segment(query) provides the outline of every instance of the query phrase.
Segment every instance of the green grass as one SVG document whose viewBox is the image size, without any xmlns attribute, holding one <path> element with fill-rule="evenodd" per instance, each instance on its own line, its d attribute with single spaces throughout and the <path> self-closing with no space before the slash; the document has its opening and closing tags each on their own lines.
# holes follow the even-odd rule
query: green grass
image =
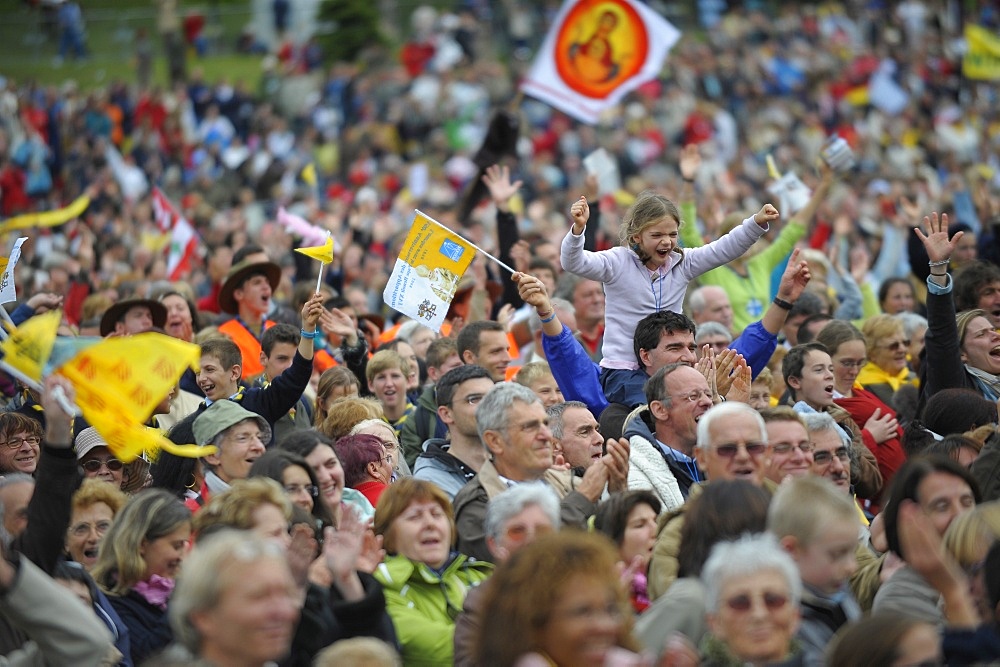
<svg viewBox="0 0 1000 667">
<path fill-rule="evenodd" d="M 153 82 L 160 84 L 168 83 L 166 63 L 155 27 L 156 10 L 151 0 L 86 0 L 83 4 L 87 30 L 86 41 L 90 56 L 86 61 L 75 61 L 70 58 L 60 64 L 56 62 L 58 38 L 49 36 L 43 29 L 38 11 L 30 11 L 18 0 L 2 0 L 0 11 L 0 74 L 18 81 L 34 81 L 42 85 L 58 85 L 69 79 L 74 80 L 85 90 L 101 87 L 113 80 L 136 81 L 135 64 L 135 30 L 145 27 L 153 45 Z M 209 83 L 224 77 L 246 80 L 251 89 L 256 89 L 260 75 L 260 57 L 235 53 L 235 43 L 242 29 L 250 20 L 249 2 L 245 0 L 220 0 L 211 5 L 218 8 L 219 24 L 213 52 L 200 59 L 190 50 L 187 62 L 189 71 L 194 66 L 202 68 Z M 198 10 L 210 17 L 210 4 L 182 3 L 182 14 Z"/>
</svg>

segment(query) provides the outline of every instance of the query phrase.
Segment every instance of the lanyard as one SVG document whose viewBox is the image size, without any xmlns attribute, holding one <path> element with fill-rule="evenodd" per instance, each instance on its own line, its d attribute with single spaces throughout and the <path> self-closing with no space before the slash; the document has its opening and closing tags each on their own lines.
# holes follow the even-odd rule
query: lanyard
<svg viewBox="0 0 1000 667">
<path fill-rule="evenodd" d="M 659 277 L 652 277 L 650 285 L 651 291 L 655 305 L 656 312 L 661 311 L 662 297 L 662 285 L 666 278 L 658 270 L 656 275 Z M 658 283 L 659 294 L 658 296 L 656 290 L 654 287 L 654 283 Z"/>
</svg>

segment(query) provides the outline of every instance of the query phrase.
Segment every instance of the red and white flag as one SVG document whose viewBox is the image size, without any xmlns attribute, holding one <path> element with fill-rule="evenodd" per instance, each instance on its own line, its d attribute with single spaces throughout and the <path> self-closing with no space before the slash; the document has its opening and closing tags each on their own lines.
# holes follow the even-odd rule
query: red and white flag
<svg viewBox="0 0 1000 667">
<path fill-rule="evenodd" d="M 624 95 L 658 76 L 668 53 L 681 34 L 676 27 L 645 4 L 636 0 L 565 0 L 539 51 L 533 64 L 521 86 L 523 92 L 543 101 L 584 123 L 595 124 L 602 112 L 616 104 Z"/>
<path fill-rule="evenodd" d="M 191 261 L 194 256 L 200 240 L 196 231 L 186 218 L 178 212 L 159 188 L 154 188 L 152 197 L 155 219 L 159 228 L 162 232 L 171 234 L 168 249 L 167 270 L 168 278 L 172 281 L 179 280 L 186 276 L 191 270 Z"/>
</svg>

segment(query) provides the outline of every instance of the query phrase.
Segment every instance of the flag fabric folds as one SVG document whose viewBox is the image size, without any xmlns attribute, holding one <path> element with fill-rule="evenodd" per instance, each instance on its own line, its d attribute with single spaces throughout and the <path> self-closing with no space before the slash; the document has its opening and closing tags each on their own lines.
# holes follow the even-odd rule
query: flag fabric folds
<svg viewBox="0 0 1000 667">
<path fill-rule="evenodd" d="M 616 104 L 624 95 L 658 76 L 668 53 L 681 36 L 678 29 L 646 4 L 637 0 L 565 0 L 548 33 L 521 87 L 523 92 L 545 102 L 584 123 L 595 124 L 602 112 Z"/>
<path fill-rule="evenodd" d="M 200 350 L 199 346 L 159 333 L 149 332 L 132 336 L 108 338 L 84 349 L 55 370 L 70 381 L 76 391 L 76 402 L 85 420 L 105 438 L 110 448 L 121 461 L 130 462 L 146 451 L 154 452 L 161 448 L 181 456 L 203 456 L 208 450 L 192 445 L 175 445 L 154 429 L 148 429 L 142 425 L 150 418 L 153 410 L 176 385 L 182 373 L 199 362 Z"/>
<path fill-rule="evenodd" d="M 415 216 L 408 235 L 397 259 L 383 295 L 385 304 L 436 331 L 440 331 L 461 278 L 475 257 L 475 247 L 463 238 L 419 211 L 415 211 Z"/>
<path fill-rule="evenodd" d="M 21 325 L 9 331 L 8 338 L 0 343 L 0 350 L 3 354 L 3 358 L 0 362 L 0 367 L 35 389 L 40 389 L 45 367 L 53 350 L 62 316 L 62 311 L 50 311 L 30 318 Z"/>
<path fill-rule="evenodd" d="M 19 215 L 0 222 L 0 233 L 6 233 L 10 231 L 34 227 L 51 227 L 63 224 L 79 216 L 86 210 L 90 203 L 90 198 L 86 195 L 82 195 L 67 206 L 56 210 Z"/>
<path fill-rule="evenodd" d="M 978 80 L 1000 80 L 1000 35 L 979 25 L 970 24 L 965 26 L 965 37 L 968 49 L 963 58 L 962 70 L 965 77 Z"/>
<path fill-rule="evenodd" d="M 326 264 L 332 263 L 334 257 L 333 236 L 327 235 L 326 241 L 322 246 L 295 248 L 295 251 Z"/>
<path fill-rule="evenodd" d="M 14 271 L 21 254 L 21 247 L 28 237 L 20 237 L 16 241 L 12 249 L 10 256 L 2 261 L 3 271 L 0 281 L 0 304 L 10 303 L 17 300 Z"/>
<path fill-rule="evenodd" d="M 154 188 L 152 198 L 155 220 L 161 232 L 170 235 L 167 264 L 167 271 L 169 280 L 174 281 L 184 278 L 191 270 L 191 263 L 197 249 L 200 238 L 195 229 L 185 217 L 180 214 L 159 188 Z"/>
</svg>

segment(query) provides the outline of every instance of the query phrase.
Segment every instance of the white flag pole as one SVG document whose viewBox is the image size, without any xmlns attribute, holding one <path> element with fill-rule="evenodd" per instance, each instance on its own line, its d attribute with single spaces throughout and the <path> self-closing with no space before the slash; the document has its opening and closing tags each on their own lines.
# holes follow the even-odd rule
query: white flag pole
<svg viewBox="0 0 1000 667">
<path fill-rule="evenodd" d="M 317 280 L 316 288 L 314 293 L 320 293 L 320 289 L 322 284 L 323 273 L 326 263 L 326 262 L 321 261 L 321 264 Z M 327 230 L 327 241 L 329 241 L 331 236 L 330 232 Z"/>
<path fill-rule="evenodd" d="M 512 274 L 516 273 L 515 269 L 512 268 L 491 254 L 487 252 L 474 243 L 435 220 L 418 210 L 416 212 L 440 227 L 454 234 L 460 238 L 475 249 L 475 250 L 494 262 Z"/>
</svg>

